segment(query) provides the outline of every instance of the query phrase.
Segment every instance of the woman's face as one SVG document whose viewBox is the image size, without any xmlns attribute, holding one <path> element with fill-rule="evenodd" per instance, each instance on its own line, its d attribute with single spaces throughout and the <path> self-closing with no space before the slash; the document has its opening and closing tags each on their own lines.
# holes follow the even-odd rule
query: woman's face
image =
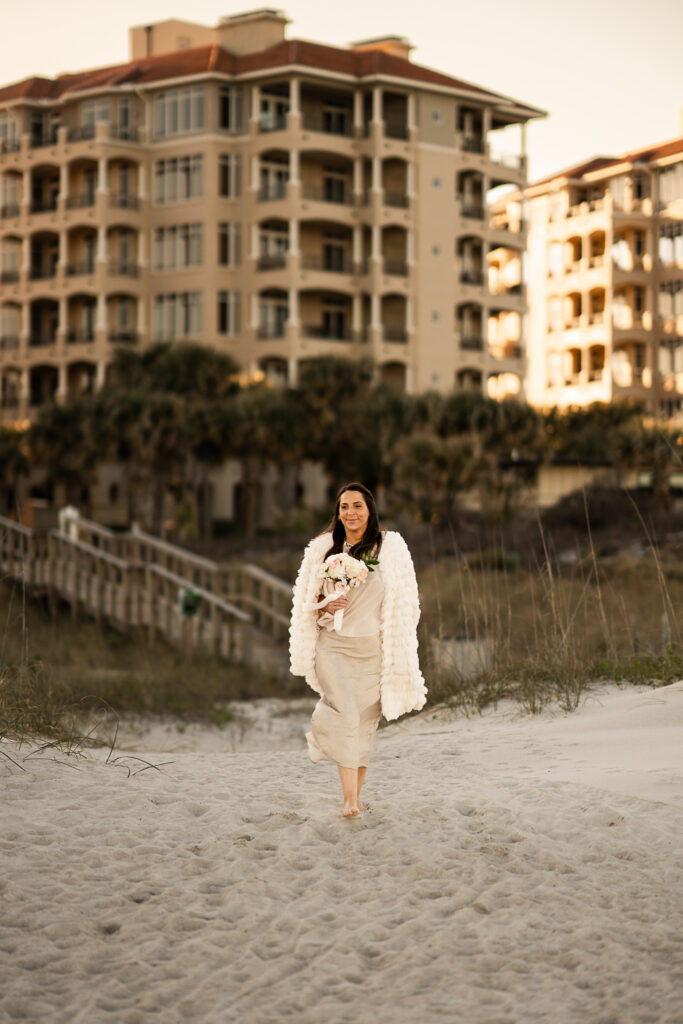
<svg viewBox="0 0 683 1024">
<path fill-rule="evenodd" d="M 363 495 L 357 491 L 345 491 L 341 496 L 339 506 L 339 517 L 345 529 L 348 533 L 362 535 L 365 531 L 370 514 Z"/>
</svg>

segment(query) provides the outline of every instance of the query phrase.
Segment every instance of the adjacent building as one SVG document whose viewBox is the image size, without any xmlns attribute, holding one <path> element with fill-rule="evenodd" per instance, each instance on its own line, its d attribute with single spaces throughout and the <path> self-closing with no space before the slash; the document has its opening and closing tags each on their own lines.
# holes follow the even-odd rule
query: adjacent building
<svg viewBox="0 0 683 1024">
<path fill-rule="evenodd" d="M 527 398 L 540 407 L 581 405 L 630 399 L 642 402 L 652 417 L 668 420 L 682 419 L 683 379 L 683 137 L 616 157 L 597 157 L 528 187 L 524 192 L 528 234 L 527 272 L 528 322 Z"/>
<path fill-rule="evenodd" d="M 245 372 L 293 385 L 302 361 L 325 354 L 371 356 L 384 379 L 411 391 L 475 387 L 494 395 L 520 393 L 525 370 L 521 261 L 527 237 L 518 199 L 491 213 L 489 198 L 498 186 L 525 187 L 524 125 L 544 111 L 411 62 L 409 42 L 397 36 L 362 41 L 346 49 L 286 38 L 283 12 L 265 9 L 222 19 L 214 29 L 174 19 L 130 30 L 130 61 L 121 65 L 48 78 L 35 77 L 0 89 L 0 411 L 5 418 L 25 419 L 44 401 L 78 395 L 104 385 L 115 347 L 187 339 L 211 345 L 233 356 Z M 495 151 L 497 133 L 519 125 L 514 153 Z"/>
</svg>

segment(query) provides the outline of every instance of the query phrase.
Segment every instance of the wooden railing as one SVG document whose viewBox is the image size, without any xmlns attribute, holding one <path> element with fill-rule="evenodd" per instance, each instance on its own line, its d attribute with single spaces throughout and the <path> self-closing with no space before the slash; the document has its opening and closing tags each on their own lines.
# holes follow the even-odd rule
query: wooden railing
<svg viewBox="0 0 683 1024">
<path fill-rule="evenodd" d="M 160 637 L 172 645 L 187 648 L 202 648 L 220 656 L 250 664 L 255 657 L 255 632 L 281 646 L 287 641 L 292 591 L 290 584 L 252 564 L 244 562 L 218 563 L 136 529 L 127 533 L 113 531 L 80 517 L 75 510 L 61 510 L 58 529 L 42 534 L 0 515 L 0 573 L 66 601 L 75 619 L 81 612 L 122 629 L 138 629 L 146 631 L 150 644 Z"/>
</svg>

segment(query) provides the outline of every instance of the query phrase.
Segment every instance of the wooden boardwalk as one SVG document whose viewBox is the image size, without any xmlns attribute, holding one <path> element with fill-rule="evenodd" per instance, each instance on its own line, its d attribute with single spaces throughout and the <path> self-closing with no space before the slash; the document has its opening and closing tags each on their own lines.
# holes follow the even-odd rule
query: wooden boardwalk
<svg viewBox="0 0 683 1024">
<path fill-rule="evenodd" d="M 123 630 L 144 630 L 151 645 L 159 638 L 176 647 L 201 649 L 247 665 L 262 664 L 264 650 L 281 651 L 284 665 L 292 592 L 291 585 L 247 561 L 220 563 L 200 556 L 136 529 L 125 533 L 113 531 L 81 517 L 74 509 L 61 510 L 58 529 L 41 533 L 0 515 L 0 575 L 23 583 L 31 591 L 46 593 L 69 604 L 74 619 L 82 613 Z"/>
</svg>

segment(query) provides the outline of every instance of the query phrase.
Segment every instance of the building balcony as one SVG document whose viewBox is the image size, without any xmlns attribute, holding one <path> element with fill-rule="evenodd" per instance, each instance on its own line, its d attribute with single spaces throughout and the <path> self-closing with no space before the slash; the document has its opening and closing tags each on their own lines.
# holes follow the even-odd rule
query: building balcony
<svg viewBox="0 0 683 1024">
<path fill-rule="evenodd" d="M 316 254 L 302 254 L 301 259 L 301 269 L 337 273 L 348 274 L 352 273 L 354 264 L 345 256 L 338 259 L 332 259 Z"/>
<path fill-rule="evenodd" d="M 280 131 L 285 131 L 287 128 L 287 118 L 285 114 L 281 116 L 273 117 L 262 117 L 259 123 L 258 129 L 260 133 L 270 133 Z"/>
<path fill-rule="evenodd" d="M 460 274 L 459 279 L 461 283 L 474 286 L 483 286 L 486 280 L 483 271 L 477 270 L 463 270 Z"/>
<path fill-rule="evenodd" d="M 265 327 L 263 326 L 259 327 L 257 333 L 258 340 L 284 340 L 286 333 L 286 328 L 285 323 L 281 325 L 277 325 Z"/>
<path fill-rule="evenodd" d="M 20 339 L 18 335 L 14 334 L 7 334 L 0 337 L 0 350 L 5 351 L 16 351 L 20 346 Z"/>
<path fill-rule="evenodd" d="M 484 351 L 483 339 L 480 335 L 460 334 L 459 345 L 462 350 L 473 351 Z"/>
<path fill-rule="evenodd" d="M 139 273 L 139 267 L 136 265 L 127 261 L 114 260 L 109 263 L 108 268 L 108 273 L 113 276 L 138 277 Z"/>
<path fill-rule="evenodd" d="M 21 147 L 20 141 L 15 139 L 16 140 L 3 140 L 0 144 L 0 154 L 8 154 L 20 151 Z"/>
<path fill-rule="evenodd" d="M 485 219 L 486 209 L 483 204 L 472 201 L 466 200 L 460 197 L 461 217 L 483 221 Z"/>
<path fill-rule="evenodd" d="M 384 190 L 384 205 L 395 208 L 408 209 L 410 201 L 408 194 L 403 192 L 395 192 Z"/>
<path fill-rule="evenodd" d="M 286 268 L 287 260 L 286 253 L 280 253 L 276 254 L 263 254 L 258 257 L 256 265 L 257 270 L 263 271 L 278 270 Z"/>
<path fill-rule="evenodd" d="M 115 208 L 133 210 L 138 210 L 140 206 L 139 197 L 123 192 L 118 193 L 112 193 L 109 198 L 109 206 Z"/>
<path fill-rule="evenodd" d="M 108 332 L 108 342 L 116 344 L 137 344 L 139 340 L 139 335 L 137 331 L 115 329 Z"/>
<path fill-rule="evenodd" d="M 261 186 L 258 193 L 258 201 L 268 201 L 285 199 L 287 195 L 287 182 L 275 182 L 270 184 Z"/>
<path fill-rule="evenodd" d="M 460 147 L 463 151 L 485 155 L 486 149 L 486 142 L 483 135 L 461 135 L 459 140 L 460 142 Z"/>
<path fill-rule="evenodd" d="M 342 190 L 329 190 L 322 186 L 303 184 L 301 192 L 302 199 L 329 203 L 348 206 L 352 205 L 352 194 L 344 189 Z"/>
<path fill-rule="evenodd" d="M 383 338 L 385 342 L 403 344 L 407 344 L 408 340 L 408 331 L 404 328 L 386 326 L 383 330 Z"/>
<path fill-rule="evenodd" d="M 116 140 L 137 143 L 140 141 L 140 133 L 137 127 L 125 125 L 111 125 L 109 129 L 109 138 Z"/>
<path fill-rule="evenodd" d="M 31 137 L 29 144 L 31 149 L 41 148 L 56 145 L 58 141 L 58 128 L 54 128 L 50 130 Z"/>
<path fill-rule="evenodd" d="M 94 342 L 95 340 L 94 330 L 89 329 L 70 329 L 67 331 L 66 338 L 67 343 L 72 344 L 89 344 Z"/>
<path fill-rule="evenodd" d="M 308 114 L 303 117 L 302 128 L 305 131 L 312 131 L 330 135 L 345 137 L 351 137 L 353 133 L 350 117 L 345 119 L 329 118 Z"/>
<path fill-rule="evenodd" d="M 96 135 L 96 128 L 95 124 L 86 124 L 77 126 L 68 129 L 67 134 L 67 141 L 72 142 L 85 141 L 94 139 Z"/>
<path fill-rule="evenodd" d="M 20 279 L 20 271 L 16 268 L 11 270 L 3 270 L 0 274 L 0 283 L 7 284 L 18 283 Z"/>
<path fill-rule="evenodd" d="M 69 262 L 66 267 L 66 276 L 70 277 L 92 275 L 95 271 L 95 264 L 93 260 L 84 260 L 84 261 Z"/>
<path fill-rule="evenodd" d="M 30 334 L 28 339 L 30 347 L 34 348 L 41 347 L 49 347 L 55 345 L 57 340 L 56 335 L 48 334 L 38 333 L 36 334 Z"/>
<path fill-rule="evenodd" d="M 330 341 L 342 341 L 347 342 L 352 340 L 352 333 L 347 327 L 336 329 L 322 325 L 308 325 L 304 324 L 301 329 L 302 336 L 308 338 Z"/>
<path fill-rule="evenodd" d="M 53 212 L 57 210 L 57 195 L 41 199 L 34 199 L 31 203 L 30 208 L 30 212 L 35 214 L 36 213 Z"/>
<path fill-rule="evenodd" d="M 96 194 L 89 192 L 79 194 L 66 196 L 66 209 L 80 209 L 95 206 L 95 195 Z"/>
<path fill-rule="evenodd" d="M 57 274 L 57 270 L 56 266 L 43 267 L 37 266 L 35 267 L 31 267 L 28 275 L 30 280 L 50 280 L 56 278 Z"/>
<path fill-rule="evenodd" d="M 409 137 L 408 125 L 403 121 L 385 120 L 384 125 L 384 136 L 387 138 L 399 140 L 407 140 Z"/>
<path fill-rule="evenodd" d="M 9 203 L 11 204 L 6 204 L 0 207 L 0 215 L 3 219 L 19 217 L 20 212 L 20 206 L 16 203 Z"/>
<path fill-rule="evenodd" d="M 387 260 L 384 261 L 383 268 L 384 275 L 401 276 L 408 276 L 408 266 L 405 261 L 397 260 Z"/>
</svg>

